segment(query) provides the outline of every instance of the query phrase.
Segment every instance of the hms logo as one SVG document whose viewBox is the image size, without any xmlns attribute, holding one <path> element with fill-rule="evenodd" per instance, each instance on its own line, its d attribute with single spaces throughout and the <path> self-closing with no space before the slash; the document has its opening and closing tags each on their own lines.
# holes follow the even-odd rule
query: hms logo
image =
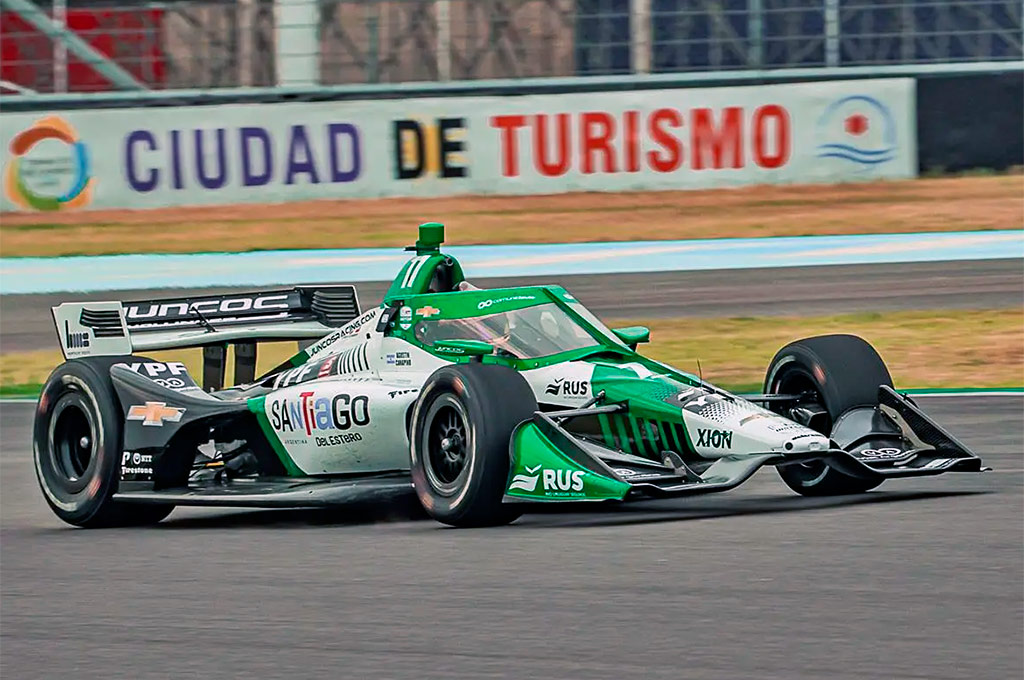
<svg viewBox="0 0 1024 680">
<path fill-rule="evenodd" d="M 65 319 L 65 331 L 66 347 L 69 349 L 75 349 L 86 348 L 90 346 L 89 334 L 88 331 L 82 332 L 70 332 L 69 322 Z"/>
<path fill-rule="evenodd" d="M 183 414 L 186 410 L 185 408 L 167 407 L 166 403 L 162 402 L 146 402 L 145 405 L 134 405 L 130 407 L 126 420 L 137 421 L 142 421 L 143 426 L 163 426 L 164 421 L 175 423 L 180 422 Z"/>
</svg>

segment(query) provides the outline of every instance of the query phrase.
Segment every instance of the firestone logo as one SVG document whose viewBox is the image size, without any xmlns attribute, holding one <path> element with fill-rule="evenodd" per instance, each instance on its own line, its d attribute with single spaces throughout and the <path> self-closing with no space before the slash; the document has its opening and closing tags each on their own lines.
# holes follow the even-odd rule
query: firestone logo
<svg viewBox="0 0 1024 680">
<path fill-rule="evenodd" d="M 38 120 L 30 127 L 15 135 L 9 146 L 10 158 L 4 173 L 4 190 L 7 198 L 25 210 L 54 211 L 74 209 L 89 205 L 95 180 L 91 177 L 88 150 L 71 125 L 61 117 L 50 116 Z"/>
</svg>

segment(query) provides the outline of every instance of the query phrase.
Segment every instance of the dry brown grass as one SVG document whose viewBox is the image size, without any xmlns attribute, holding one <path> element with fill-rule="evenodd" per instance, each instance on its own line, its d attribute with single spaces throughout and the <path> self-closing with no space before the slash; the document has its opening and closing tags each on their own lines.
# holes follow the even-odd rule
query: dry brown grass
<svg viewBox="0 0 1024 680">
<path fill-rule="evenodd" d="M 705 191 L 563 194 L 546 196 L 407 199 L 337 200 L 282 204 L 43 214 L 5 213 L 0 217 L 0 250 L 5 257 L 136 252 L 204 252 L 299 248 L 389 247 L 406 245 L 413 240 L 413 226 L 431 219 L 447 223 L 449 242 L 461 244 L 575 242 L 703 238 L 1002 229 L 1020 229 L 1024 223 L 1024 175 L 999 176 L 926 179 L 823 186 L 765 186 Z"/>
<path fill-rule="evenodd" d="M 650 320 L 653 341 L 645 353 L 689 372 L 697 372 L 696 359 L 700 360 L 704 377 L 717 384 L 730 385 L 760 383 L 773 354 L 784 345 L 798 338 L 831 333 L 851 333 L 865 338 L 877 349 L 889 367 L 896 385 L 909 388 L 970 387 L 1024 387 L 1024 308 L 993 310 L 932 310 L 850 314 L 828 317 L 697 319 Z"/>
</svg>

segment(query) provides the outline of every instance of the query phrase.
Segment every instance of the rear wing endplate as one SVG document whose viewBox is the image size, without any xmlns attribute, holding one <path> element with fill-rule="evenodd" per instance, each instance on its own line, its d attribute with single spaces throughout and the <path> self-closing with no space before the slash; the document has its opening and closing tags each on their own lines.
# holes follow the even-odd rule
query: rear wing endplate
<svg viewBox="0 0 1024 680">
<path fill-rule="evenodd" d="M 255 369 L 255 346 L 257 342 L 317 339 L 359 316 L 359 307 L 355 287 L 350 285 L 317 285 L 275 290 L 170 298 L 132 302 L 115 301 L 63 303 L 51 308 L 61 348 L 66 359 L 89 356 L 130 354 L 134 352 L 193 347 L 204 347 L 204 388 L 217 389 L 222 385 L 227 344 L 236 344 L 236 384 L 252 381 Z"/>
</svg>

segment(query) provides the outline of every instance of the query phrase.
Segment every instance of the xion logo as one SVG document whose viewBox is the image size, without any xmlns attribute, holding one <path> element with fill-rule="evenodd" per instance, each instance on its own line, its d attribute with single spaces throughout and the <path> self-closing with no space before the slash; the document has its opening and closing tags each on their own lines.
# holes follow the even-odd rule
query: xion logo
<svg viewBox="0 0 1024 680">
<path fill-rule="evenodd" d="M 161 320 L 180 318 L 192 318 L 196 312 L 205 315 L 225 316 L 254 311 L 277 312 L 289 310 L 288 294 L 273 294 L 241 297 L 195 300 L 187 300 L 164 302 L 150 302 L 134 304 L 127 307 L 127 318 L 138 320 L 154 319 Z"/>
<path fill-rule="evenodd" d="M 65 319 L 65 342 L 67 349 L 75 349 L 86 348 L 90 346 L 89 331 L 77 332 L 70 332 L 69 322 Z"/>
<path fill-rule="evenodd" d="M 697 429 L 698 439 L 697 446 L 703 446 L 717 448 L 731 449 L 731 445 L 733 433 L 728 431 L 708 429 Z"/>
<path fill-rule="evenodd" d="M 546 394 L 566 396 L 586 396 L 589 391 L 589 382 L 585 380 L 570 380 L 563 378 L 558 378 L 548 384 L 545 390 Z"/>
<path fill-rule="evenodd" d="M 126 419 L 133 421 L 142 421 L 143 426 L 163 426 L 165 420 L 174 423 L 180 422 L 182 416 L 186 410 L 185 408 L 168 407 L 165 402 L 152 402 L 148 401 L 143 405 L 134 405 L 130 407 Z"/>
<path fill-rule="evenodd" d="M 347 394 L 339 394 L 330 399 L 326 397 L 314 398 L 314 391 L 301 392 L 298 400 L 282 399 L 270 401 L 270 420 L 275 431 L 292 432 L 298 429 L 310 435 L 316 430 L 347 430 L 354 426 L 366 426 L 370 421 L 367 396 L 361 395 L 351 396 Z"/>
</svg>

